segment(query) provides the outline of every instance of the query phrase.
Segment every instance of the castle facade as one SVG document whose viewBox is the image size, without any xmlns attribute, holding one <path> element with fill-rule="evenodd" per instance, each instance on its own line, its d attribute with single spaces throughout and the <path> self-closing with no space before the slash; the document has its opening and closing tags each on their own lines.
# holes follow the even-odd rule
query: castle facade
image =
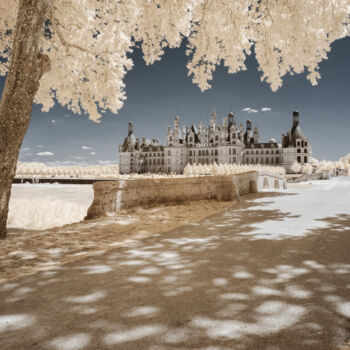
<svg viewBox="0 0 350 350">
<path fill-rule="evenodd" d="M 121 174 L 140 173 L 172 173 L 181 174 L 187 164 L 208 164 L 212 163 L 223 164 L 227 163 L 246 164 L 261 164 L 276 165 L 285 167 L 287 173 L 291 171 L 291 166 L 295 160 L 301 164 L 310 162 L 312 150 L 308 140 L 304 135 L 299 126 L 299 112 L 295 110 L 293 114 L 293 126 L 286 134 L 282 134 L 281 144 L 274 139 L 264 142 L 259 142 L 259 134 L 257 126 L 252 129 L 252 122 L 247 120 L 245 130 L 241 122 L 238 126 L 232 112 L 218 124 L 215 111 L 211 115 L 210 125 L 206 126 L 200 121 L 196 127 L 193 123 L 191 127 L 184 126 L 180 128 L 180 121 L 177 115 L 174 120 L 174 128 L 168 126 L 166 146 L 160 145 L 157 139 L 149 140 L 145 138 L 139 139 L 134 136 L 133 122 L 129 122 L 128 129 L 128 135 L 124 140 L 124 144 L 119 146 L 119 170 Z"/>
</svg>

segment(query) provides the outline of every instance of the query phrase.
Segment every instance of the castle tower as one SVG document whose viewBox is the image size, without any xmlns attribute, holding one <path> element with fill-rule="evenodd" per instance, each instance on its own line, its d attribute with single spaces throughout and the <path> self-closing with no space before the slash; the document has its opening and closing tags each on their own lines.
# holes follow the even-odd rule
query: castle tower
<svg viewBox="0 0 350 350">
<path fill-rule="evenodd" d="M 211 117 L 211 126 L 212 124 L 216 125 L 217 116 L 215 110 L 214 110 Z"/>
<path fill-rule="evenodd" d="M 298 110 L 295 109 L 293 112 L 293 128 L 296 128 L 299 124 L 299 114 Z"/>
<path fill-rule="evenodd" d="M 259 135 L 258 128 L 259 127 L 255 126 L 253 132 L 254 143 L 258 143 L 259 141 Z"/>
<path fill-rule="evenodd" d="M 234 121 L 234 115 L 231 111 L 228 115 L 228 124 L 229 128 L 233 125 Z"/>
<path fill-rule="evenodd" d="M 185 141 L 185 140 L 187 133 L 187 126 L 185 125 L 183 125 L 182 130 L 182 137 L 184 143 Z"/>
<path fill-rule="evenodd" d="M 133 134 L 134 129 L 133 127 L 133 123 L 131 120 L 128 124 L 128 135 L 129 137 L 132 133 Z"/>
<path fill-rule="evenodd" d="M 174 121 L 174 144 L 178 144 L 180 139 L 180 126 L 179 117 L 177 116 L 175 116 Z"/>
<path fill-rule="evenodd" d="M 241 141 L 244 141 L 244 131 L 242 122 L 240 122 L 239 127 L 239 137 Z"/>
<path fill-rule="evenodd" d="M 175 130 L 179 130 L 179 117 L 177 116 L 175 116 L 174 121 L 174 128 Z"/>
<path fill-rule="evenodd" d="M 201 120 L 198 122 L 198 130 L 201 134 L 203 130 L 203 124 Z"/>
<path fill-rule="evenodd" d="M 251 120 L 247 120 L 246 125 L 246 129 L 247 131 L 251 131 L 252 127 L 252 121 Z"/>
</svg>

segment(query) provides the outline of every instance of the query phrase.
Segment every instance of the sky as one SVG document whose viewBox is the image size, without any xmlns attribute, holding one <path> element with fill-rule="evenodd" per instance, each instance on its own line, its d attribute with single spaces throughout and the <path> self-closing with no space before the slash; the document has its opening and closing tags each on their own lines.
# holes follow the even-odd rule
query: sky
<svg viewBox="0 0 350 350">
<path fill-rule="evenodd" d="M 134 67 L 132 71 L 128 72 L 125 80 L 127 99 L 123 107 L 116 116 L 109 111 L 103 115 L 100 123 L 91 122 L 87 116 L 75 115 L 64 107 L 57 105 L 48 112 L 41 112 L 39 105 L 33 105 L 31 121 L 21 149 L 19 160 L 29 162 L 41 162 L 51 165 L 66 165 L 109 164 L 118 163 L 118 146 L 127 135 L 127 124 L 131 119 L 134 123 L 134 132 L 136 137 L 156 138 L 165 145 L 167 126 L 172 125 L 174 117 L 178 114 L 181 123 L 189 126 L 201 120 L 207 125 L 214 107 L 219 121 L 232 110 L 236 120 L 245 123 L 248 118 L 259 128 L 261 142 L 274 138 L 281 142 L 281 135 L 291 128 L 293 108 L 297 108 L 300 113 L 300 125 L 306 137 L 308 137 L 313 150 L 313 156 L 318 159 L 336 160 L 350 152 L 350 37 L 333 43 L 329 58 L 321 63 L 320 72 L 322 77 L 317 86 L 312 86 L 304 74 L 286 76 L 282 87 L 276 92 L 272 92 L 268 84 L 261 82 L 256 60 L 251 56 L 246 60 L 247 70 L 236 74 L 228 74 L 226 67 L 219 66 L 214 75 L 211 89 L 202 93 L 187 75 L 186 65 L 185 44 L 180 48 L 167 50 L 161 61 L 146 67 L 139 49 L 133 53 Z M 4 78 L 0 78 L 0 94 L 4 83 Z"/>
</svg>

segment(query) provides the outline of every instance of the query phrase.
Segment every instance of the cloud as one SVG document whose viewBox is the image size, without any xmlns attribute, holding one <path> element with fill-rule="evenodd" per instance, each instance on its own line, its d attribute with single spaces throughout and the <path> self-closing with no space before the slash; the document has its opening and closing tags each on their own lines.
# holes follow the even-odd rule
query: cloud
<svg viewBox="0 0 350 350">
<path fill-rule="evenodd" d="M 40 152 L 36 154 L 39 156 L 51 156 L 55 154 L 51 152 L 50 152 Z"/>
<path fill-rule="evenodd" d="M 82 146 L 81 148 L 85 150 L 93 150 L 93 148 L 88 146 Z"/>
<path fill-rule="evenodd" d="M 90 152 L 90 155 L 96 155 L 96 153 L 94 152 Z"/>
<path fill-rule="evenodd" d="M 56 123 L 56 120 L 51 120 L 52 123 Z"/>
<path fill-rule="evenodd" d="M 68 118 L 72 116 L 70 114 L 66 114 L 65 113 L 64 117 Z"/>
<path fill-rule="evenodd" d="M 241 110 L 244 112 L 247 112 L 248 114 L 253 113 L 258 113 L 258 110 L 250 108 L 251 107 L 247 107 Z"/>
<path fill-rule="evenodd" d="M 77 156 L 78 157 L 73 156 L 72 158 L 77 160 L 81 160 L 84 158 Z"/>
<path fill-rule="evenodd" d="M 44 146 L 42 145 L 37 145 L 38 148 L 42 148 Z"/>
<path fill-rule="evenodd" d="M 264 111 L 269 111 L 273 110 L 269 107 L 265 107 L 261 108 L 261 111 L 266 112 Z"/>
<path fill-rule="evenodd" d="M 23 152 L 28 151 L 30 150 L 30 149 L 28 146 L 27 148 L 23 148 L 22 151 L 25 151 Z"/>
</svg>

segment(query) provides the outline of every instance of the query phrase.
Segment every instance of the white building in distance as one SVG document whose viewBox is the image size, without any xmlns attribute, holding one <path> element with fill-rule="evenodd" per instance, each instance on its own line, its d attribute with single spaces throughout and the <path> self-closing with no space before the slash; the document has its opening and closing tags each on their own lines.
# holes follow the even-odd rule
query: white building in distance
<svg viewBox="0 0 350 350">
<path fill-rule="evenodd" d="M 259 142 L 259 133 L 256 125 L 252 130 L 252 121 L 247 119 L 245 131 L 242 124 L 237 125 L 233 113 L 229 113 L 227 118 L 223 118 L 221 124 L 217 122 L 217 116 L 213 111 L 209 126 L 204 126 L 201 120 L 196 127 L 193 123 L 191 127 L 184 126 L 180 129 L 180 121 L 178 116 L 175 117 L 173 130 L 169 125 L 167 132 L 167 145 L 162 147 L 156 139 L 149 140 L 143 137 L 141 141 L 134 136 L 133 123 L 129 121 L 128 130 L 128 135 L 125 139 L 123 145 L 119 145 L 119 170 L 121 174 L 138 173 L 174 173 L 181 174 L 187 164 L 208 164 L 212 163 L 223 164 L 227 163 L 246 164 L 259 164 L 284 166 L 287 172 L 291 172 L 291 166 L 295 160 L 301 164 L 310 162 L 312 150 L 308 140 L 304 135 L 299 126 L 299 112 L 295 110 L 293 114 L 293 126 L 286 134 L 282 134 L 282 144 L 277 143 L 276 139 L 271 139 L 267 142 Z"/>
</svg>

